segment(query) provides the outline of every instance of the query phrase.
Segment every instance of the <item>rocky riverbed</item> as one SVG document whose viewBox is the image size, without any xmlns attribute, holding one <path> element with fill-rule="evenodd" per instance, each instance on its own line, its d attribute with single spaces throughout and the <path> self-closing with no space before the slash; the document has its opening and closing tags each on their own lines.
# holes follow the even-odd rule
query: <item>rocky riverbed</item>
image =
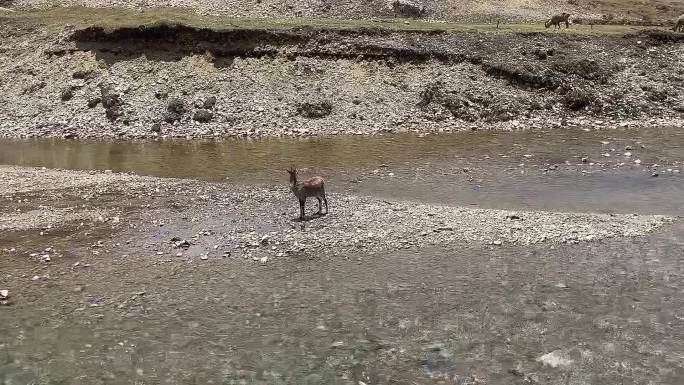
<svg viewBox="0 0 684 385">
<path fill-rule="evenodd" d="M 217 183 L 149 177 L 103 171 L 86 172 L 1 165 L 0 208 L 0 318 L 0 345 L 8 359 L 0 363 L 2 377 L 8 384 L 80 379 L 98 384 L 127 383 L 132 379 L 170 383 L 286 380 L 296 383 L 386 383 L 407 378 L 416 383 L 509 384 L 556 382 L 566 377 L 579 384 L 593 383 L 592 379 L 639 384 L 639 379 L 652 378 L 663 384 L 676 384 L 682 366 L 663 351 L 676 356 L 681 350 L 681 287 L 676 250 L 681 250 L 681 224 L 673 217 L 659 215 L 587 214 L 514 210 L 493 210 L 382 199 L 341 191 L 329 194 L 330 215 L 297 221 L 297 205 L 284 186 Z M 613 365 L 618 359 L 632 369 L 628 377 Z"/>
<path fill-rule="evenodd" d="M 675 59 L 684 55 L 684 37 L 664 30 L 640 30 L 623 34 L 486 32 L 460 31 L 395 31 L 379 29 L 330 29 L 323 27 L 296 29 L 205 29 L 179 25 L 155 25 L 138 28 L 100 28 L 86 23 L 40 27 L 34 19 L 9 16 L 0 27 L 4 36 L 0 61 L 0 135 L 6 137 L 128 138 L 180 137 L 201 138 L 373 134 L 389 132 L 445 132 L 465 130 L 583 127 L 676 126 L 684 125 L 684 63 Z"/>
<path fill-rule="evenodd" d="M 407 21 L 278 21 L 222 19 L 207 14 L 247 16 L 389 16 L 385 2 L 187 2 L 206 16 L 188 13 L 170 22 L 145 7 L 181 3 L 137 2 L 135 11 L 80 9 L 22 12 L 23 8 L 74 4 L 70 1 L 0 1 L 0 137 L 0 162 L 98 170 L 82 171 L 0 165 L 0 384 L 263 383 L 364 385 L 369 384 L 680 384 L 684 374 L 684 283 L 681 191 L 684 63 L 683 37 L 659 28 L 573 26 L 571 31 L 551 32 L 534 25 L 493 27 L 494 20 L 537 21 L 562 5 L 555 0 L 534 2 L 514 11 L 518 3 L 425 2 L 427 13 Z M 315 215 L 315 202 L 309 201 L 306 221 L 298 220 L 298 204 L 279 175 L 292 162 L 329 177 L 329 215 Z M 89 141 L 80 139 L 153 139 L 248 137 L 243 141 Z M 420 21 L 426 17 L 488 22 L 489 26 L 460 26 Z M 110 169 L 207 180 L 215 182 L 113 173 Z M 433 136 L 427 133 L 476 130 L 502 131 Z M 329 137 L 254 141 L 252 137 Z M 24 141 L 22 137 L 77 139 Z M 419 135 L 373 135 L 396 132 L 415 132 Z M 90 6 L 112 5 L 88 0 Z"/>
</svg>

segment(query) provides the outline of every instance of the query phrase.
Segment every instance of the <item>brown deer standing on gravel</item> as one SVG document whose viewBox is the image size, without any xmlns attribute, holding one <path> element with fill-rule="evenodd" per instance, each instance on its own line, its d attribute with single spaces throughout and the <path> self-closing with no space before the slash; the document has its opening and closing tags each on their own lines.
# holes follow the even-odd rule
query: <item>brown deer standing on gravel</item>
<svg viewBox="0 0 684 385">
<path fill-rule="evenodd" d="M 684 14 L 677 19 L 675 25 L 673 29 L 673 31 L 678 32 L 684 32 Z"/>
<path fill-rule="evenodd" d="M 324 184 L 324 180 L 322 177 L 318 176 L 313 177 L 302 182 L 297 182 L 297 170 L 292 167 L 287 170 L 289 177 L 290 188 L 294 195 L 298 198 L 300 206 L 300 220 L 304 219 L 305 204 L 307 197 L 316 197 L 318 201 L 318 215 L 323 215 L 322 208 L 322 202 L 325 202 L 325 213 L 327 216 L 328 210 L 328 205 L 325 193 Z"/>
</svg>

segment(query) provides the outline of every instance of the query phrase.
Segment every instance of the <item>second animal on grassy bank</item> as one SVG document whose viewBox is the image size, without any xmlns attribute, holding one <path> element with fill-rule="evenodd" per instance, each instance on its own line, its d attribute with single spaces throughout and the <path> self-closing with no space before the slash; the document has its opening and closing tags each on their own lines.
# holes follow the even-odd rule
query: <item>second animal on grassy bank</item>
<svg viewBox="0 0 684 385">
<path fill-rule="evenodd" d="M 564 12 L 563 14 L 557 15 L 552 16 L 545 24 L 545 27 L 548 28 L 552 25 L 557 28 L 560 29 L 563 22 L 566 26 L 566 28 L 569 28 L 569 20 L 570 14 Z"/>
</svg>

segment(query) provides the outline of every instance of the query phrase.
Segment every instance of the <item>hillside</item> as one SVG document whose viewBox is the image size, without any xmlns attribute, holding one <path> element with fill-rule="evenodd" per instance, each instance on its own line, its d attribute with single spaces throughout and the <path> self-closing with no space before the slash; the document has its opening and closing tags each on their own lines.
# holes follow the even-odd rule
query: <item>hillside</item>
<svg viewBox="0 0 684 385">
<path fill-rule="evenodd" d="M 613 23 L 632 22 L 660 22 L 669 21 L 684 12 L 684 2 L 676 0 L 502 0 L 411 0 L 415 4 L 425 8 L 424 18 L 435 20 L 445 20 L 465 22 L 491 22 L 496 20 L 521 22 L 543 20 L 553 13 L 568 12 L 579 19 L 590 19 Z M 133 2 L 125 0 L 0 0 L 0 6 L 9 6 L 26 9 L 62 6 L 150 8 L 163 7 L 185 7 L 206 14 L 221 14 L 233 16 L 266 17 L 292 17 L 296 16 L 315 17 L 367 18 L 379 17 L 384 18 L 396 16 L 389 0 L 368 0 L 364 1 L 346 0 L 152 0 L 141 0 Z"/>
<path fill-rule="evenodd" d="M 0 34 L 9 37 L 0 43 L 0 136 L 17 137 L 204 137 L 363 134 L 382 132 L 442 132 L 478 129 L 546 128 L 575 126 L 614 127 L 620 125 L 682 125 L 684 65 L 673 59 L 684 55 L 684 35 L 661 29 L 621 26 L 574 26 L 568 30 L 549 31 L 539 24 L 496 27 L 447 23 L 400 23 L 331 19 L 239 19 L 155 11 L 140 12 L 75 8 L 15 15 L 1 19 Z"/>
</svg>

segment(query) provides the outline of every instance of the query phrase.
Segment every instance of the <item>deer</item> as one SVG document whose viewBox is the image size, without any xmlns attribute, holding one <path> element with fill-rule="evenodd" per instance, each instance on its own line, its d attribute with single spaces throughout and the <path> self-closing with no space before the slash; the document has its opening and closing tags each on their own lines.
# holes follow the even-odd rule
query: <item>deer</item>
<svg viewBox="0 0 684 385">
<path fill-rule="evenodd" d="M 545 27 L 548 28 L 552 25 L 559 29 L 561 28 L 561 23 L 565 23 L 567 29 L 568 27 L 569 29 L 569 20 L 570 14 L 564 12 L 563 14 L 557 15 L 552 16 L 545 24 Z"/>
<path fill-rule="evenodd" d="M 298 183 L 297 174 L 297 169 L 291 166 L 287 171 L 289 174 L 289 179 L 290 189 L 297 198 L 298 198 L 300 206 L 300 220 L 304 220 L 305 204 L 307 197 L 315 197 L 318 201 L 318 210 L 317 215 L 327 215 L 328 213 L 328 203 L 326 197 L 324 185 L 325 183 L 324 178 L 319 176 L 315 176 L 304 181 Z M 325 203 L 325 214 L 322 211 L 322 203 Z"/>
</svg>

